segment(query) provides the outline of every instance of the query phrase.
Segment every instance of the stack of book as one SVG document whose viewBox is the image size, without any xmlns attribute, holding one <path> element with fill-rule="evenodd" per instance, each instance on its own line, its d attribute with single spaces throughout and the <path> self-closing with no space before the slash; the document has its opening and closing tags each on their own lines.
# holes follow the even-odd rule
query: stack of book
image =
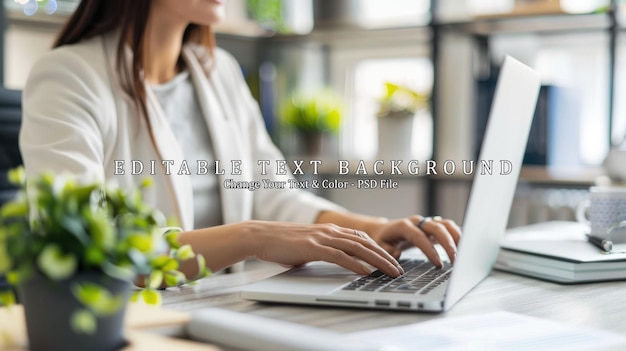
<svg viewBox="0 0 626 351">
<path fill-rule="evenodd" d="M 495 266 L 496 269 L 550 281 L 568 284 L 626 279 L 626 254 L 622 253 L 610 254 L 605 254 L 597 247 L 588 242 L 585 235 L 589 229 L 584 225 L 573 222 L 549 222 L 511 229 L 508 232 L 501 244 L 501 250 Z M 617 244 L 616 251 L 621 249 Z"/>
</svg>

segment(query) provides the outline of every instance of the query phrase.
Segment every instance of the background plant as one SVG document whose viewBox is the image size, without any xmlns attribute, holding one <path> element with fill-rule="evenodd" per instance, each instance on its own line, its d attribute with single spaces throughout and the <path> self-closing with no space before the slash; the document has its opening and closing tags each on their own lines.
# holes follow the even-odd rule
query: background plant
<svg viewBox="0 0 626 351">
<path fill-rule="evenodd" d="M 194 253 L 189 245 L 180 245 L 177 239 L 179 230 L 175 229 L 163 234 L 167 219 L 161 213 L 143 202 L 140 189 L 127 192 L 115 186 L 106 186 L 100 183 L 82 184 L 70 176 L 57 176 L 47 173 L 28 181 L 28 193 L 23 168 L 9 171 L 9 180 L 20 187 L 20 192 L 15 200 L 4 205 L 0 210 L 0 274 L 4 274 L 11 285 L 16 286 L 35 275 L 40 275 L 49 280 L 59 282 L 70 278 L 81 272 L 95 271 L 119 279 L 132 282 L 139 276 L 145 277 L 145 288 L 133 294 L 132 299 L 150 304 L 160 304 L 160 296 L 156 289 L 164 284 L 168 286 L 175 286 L 188 282 L 187 277 L 179 270 L 179 262 L 195 258 L 200 266 L 200 278 L 209 274 L 203 257 Z M 105 287 L 92 283 L 76 283 L 71 286 L 72 293 L 85 308 L 74 312 L 71 323 L 76 332 L 93 333 L 96 328 L 96 317 L 109 315 L 118 311 L 125 302 L 123 296 L 114 296 Z M 6 305 L 16 303 L 12 291 L 2 291 L 0 295 L 0 302 Z M 145 181 L 140 188 L 149 186 L 149 182 Z"/>
<path fill-rule="evenodd" d="M 311 94 L 296 93 L 287 99 L 282 108 L 283 120 L 286 125 L 305 135 L 311 135 L 323 133 L 335 133 L 339 130 L 343 106 L 340 99 L 331 90 L 321 90 Z"/>
<path fill-rule="evenodd" d="M 429 95 L 419 93 L 405 86 L 387 82 L 385 85 L 385 95 L 381 98 L 379 111 L 377 112 L 378 117 L 384 117 L 397 115 L 400 116 L 413 116 L 418 110 L 428 108 Z"/>
<path fill-rule="evenodd" d="M 282 0 L 247 0 L 246 2 L 247 8 L 252 17 L 262 26 L 267 29 L 281 33 L 286 34 L 291 32 L 289 28 L 285 25 L 283 10 L 283 4 Z"/>
</svg>

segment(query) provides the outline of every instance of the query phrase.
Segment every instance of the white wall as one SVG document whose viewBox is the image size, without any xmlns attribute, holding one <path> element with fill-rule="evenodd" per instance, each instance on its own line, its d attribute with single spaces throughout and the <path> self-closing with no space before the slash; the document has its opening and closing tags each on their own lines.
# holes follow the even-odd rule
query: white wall
<svg viewBox="0 0 626 351">
<path fill-rule="evenodd" d="M 6 43 L 5 50 L 5 65 L 4 69 L 5 75 L 5 86 L 14 89 L 23 89 L 30 70 L 35 62 L 41 55 L 50 50 L 57 33 L 60 27 L 52 26 L 27 26 L 20 24 L 10 24 L 5 34 Z"/>
</svg>

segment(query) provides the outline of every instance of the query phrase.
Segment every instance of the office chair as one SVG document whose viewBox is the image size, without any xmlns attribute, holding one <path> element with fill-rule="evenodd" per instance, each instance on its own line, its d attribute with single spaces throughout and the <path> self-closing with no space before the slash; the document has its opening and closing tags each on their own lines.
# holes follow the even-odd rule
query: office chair
<svg viewBox="0 0 626 351">
<path fill-rule="evenodd" d="M 19 150 L 18 139 L 22 111 L 21 106 L 21 92 L 16 90 L 10 90 L 0 87 L 0 206 L 13 198 L 16 193 L 16 188 L 8 183 L 6 175 L 8 170 L 22 164 L 22 158 Z"/>
<path fill-rule="evenodd" d="M 18 143 L 19 130 L 21 122 L 21 116 L 22 112 L 21 105 L 21 91 L 11 90 L 0 87 L 0 206 L 14 198 L 17 192 L 16 188 L 8 182 L 7 175 L 7 171 L 22 164 L 22 160 Z M 0 276 L 0 290 L 4 290 L 8 285 L 4 277 Z"/>
</svg>

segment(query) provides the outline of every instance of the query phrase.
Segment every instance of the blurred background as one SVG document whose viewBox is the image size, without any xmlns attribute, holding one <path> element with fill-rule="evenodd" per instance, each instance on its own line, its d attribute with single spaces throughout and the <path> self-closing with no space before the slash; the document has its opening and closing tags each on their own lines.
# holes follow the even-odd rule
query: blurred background
<svg viewBox="0 0 626 351">
<path fill-rule="evenodd" d="M 337 159 L 351 160 L 355 171 L 357 160 L 395 159 L 445 162 L 477 159 L 500 64 L 507 53 L 537 69 L 544 79 L 509 226 L 514 226 L 552 219 L 573 219 L 576 205 L 586 197 L 589 185 L 623 181 L 626 176 L 624 141 L 626 134 L 626 29 L 624 20 L 625 0 L 227 0 L 227 19 L 216 29 L 218 45 L 235 55 L 254 95 L 258 99 L 268 131 L 288 159 L 321 159 L 326 165 L 316 177 L 354 181 L 368 176 L 337 176 Z M 7 89 L 0 91 L 0 167 L 2 171 L 20 162 L 16 147 L 16 132 L 19 127 L 19 95 L 32 64 L 46 51 L 77 4 L 77 0 L 0 0 L 0 84 Z M 458 170 L 455 176 L 427 176 L 392 175 L 399 185 L 397 190 L 327 189 L 318 193 L 354 211 L 394 217 L 417 213 L 447 216 L 461 222 L 472 179 Z"/>
</svg>

